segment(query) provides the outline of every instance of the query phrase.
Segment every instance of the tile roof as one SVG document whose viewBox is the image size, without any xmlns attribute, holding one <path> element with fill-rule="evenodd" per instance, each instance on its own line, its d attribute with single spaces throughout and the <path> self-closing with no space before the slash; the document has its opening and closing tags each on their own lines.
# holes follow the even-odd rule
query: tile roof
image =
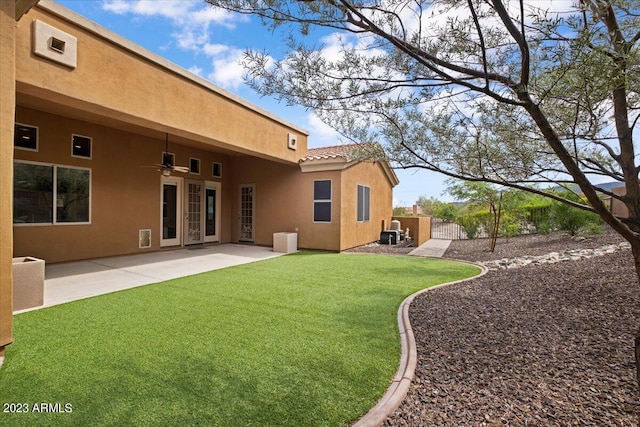
<svg viewBox="0 0 640 427">
<path fill-rule="evenodd" d="M 305 161 L 329 159 L 333 159 L 342 158 L 348 161 L 355 159 L 355 153 L 358 148 L 358 144 L 346 144 L 342 145 L 339 145 L 323 147 L 313 148 L 308 149 L 307 154 L 301 161 Z"/>
</svg>

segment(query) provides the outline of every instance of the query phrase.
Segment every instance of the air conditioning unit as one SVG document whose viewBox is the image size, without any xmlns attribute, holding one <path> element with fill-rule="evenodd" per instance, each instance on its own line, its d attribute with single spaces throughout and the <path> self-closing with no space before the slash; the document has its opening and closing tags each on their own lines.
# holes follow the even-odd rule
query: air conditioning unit
<svg viewBox="0 0 640 427">
<path fill-rule="evenodd" d="M 296 150 L 297 148 L 297 135 L 290 133 L 288 133 L 288 148 L 292 150 Z"/>
<path fill-rule="evenodd" d="M 378 242 L 381 244 L 385 244 L 394 245 L 399 244 L 402 238 L 399 230 L 385 230 L 380 233 L 380 239 Z"/>
</svg>

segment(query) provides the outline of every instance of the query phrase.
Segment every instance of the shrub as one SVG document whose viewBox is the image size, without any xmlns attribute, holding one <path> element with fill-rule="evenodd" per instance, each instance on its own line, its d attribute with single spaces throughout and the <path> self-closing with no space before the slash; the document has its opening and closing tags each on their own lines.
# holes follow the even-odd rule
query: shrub
<svg viewBox="0 0 640 427">
<path fill-rule="evenodd" d="M 481 224 L 478 216 L 473 213 L 469 213 L 458 217 L 455 222 L 462 227 L 468 239 L 475 239 L 478 235 Z"/>
<path fill-rule="evenodd" d="M 524 212 L 524 220 L 526 221 L 534 227 L 536 232 L 543 234 L 548 234 L 553 230 L 553 226 L 551 218 L 551 209 L 552 205 L 551 201 L 544 201 L 546 202 L 527 205 L 523 207 Z"/>
<path fill-rule="evenodd" d="M 444 203 L 438 202 L 433 205 L 432 209 L 432 213 L 433 217 L 441 219 L 447 222 L 453 222 L 455 219 L 459 209 L 456 205 L 449 203 Z"/>
<path fill-rule="evenodd" d="M 597 214 L 570 206 L 564 203 L 553 201 L 551 211 L 551 218 L 556 228 L 560 230 L 565 231 L 572 236 L 576 235 L 582 229 L 593 224 L 601 224 L 601 219 Z M 582 202 L 581 198 L 573 193 L 565 192 L 560 195 L 567 199 Z"/>
</svg>

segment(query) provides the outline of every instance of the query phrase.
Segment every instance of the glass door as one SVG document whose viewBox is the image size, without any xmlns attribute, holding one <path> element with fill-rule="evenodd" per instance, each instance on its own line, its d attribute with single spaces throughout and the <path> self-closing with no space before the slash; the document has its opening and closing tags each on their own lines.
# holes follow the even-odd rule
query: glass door
<svg viewBox="0 0 640 427">
<path fill-rule="evenodd" d="M 181 203 L 178 202 L 181 200 L 181 179 L 174 177 L 163 177 L 161 184 L 161 242 L 161 246 L 179 246 L 181 243 Z"/>
<path fill-rule="evenodd" d="M 216 182 L 207 182 L 205 184 L 205 206 L 204 229 L 204 238 L 205 242 L 212 242 L 219 241 L 220 214 L 221 184 Z"/>
<path fill-rule="evenodd" d="M 203 217 L 203 182 L 187 180 L 185 184 L 185 245 L 203 243 L 202 221 Z"/>
<path fill-rule="evenodd" d="M 254 242 L 254 198 L 255 186 L 251 183 L 250 185 L 241 185 L 240 227 L 240 241 Z"/>
</svg>

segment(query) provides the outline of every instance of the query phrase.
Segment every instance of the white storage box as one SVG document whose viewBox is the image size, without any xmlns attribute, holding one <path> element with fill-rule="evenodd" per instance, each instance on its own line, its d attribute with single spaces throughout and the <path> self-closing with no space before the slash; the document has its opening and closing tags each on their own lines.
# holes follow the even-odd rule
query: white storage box
<svg viewBox="0 0 640 427">
<path fill-rule="evenodd" d="M 293 232 L 279 232 L 273 234 L 273 251 L 281 253 L 292 253 L 297 251 L 297 233 Z"/>
</svg>

